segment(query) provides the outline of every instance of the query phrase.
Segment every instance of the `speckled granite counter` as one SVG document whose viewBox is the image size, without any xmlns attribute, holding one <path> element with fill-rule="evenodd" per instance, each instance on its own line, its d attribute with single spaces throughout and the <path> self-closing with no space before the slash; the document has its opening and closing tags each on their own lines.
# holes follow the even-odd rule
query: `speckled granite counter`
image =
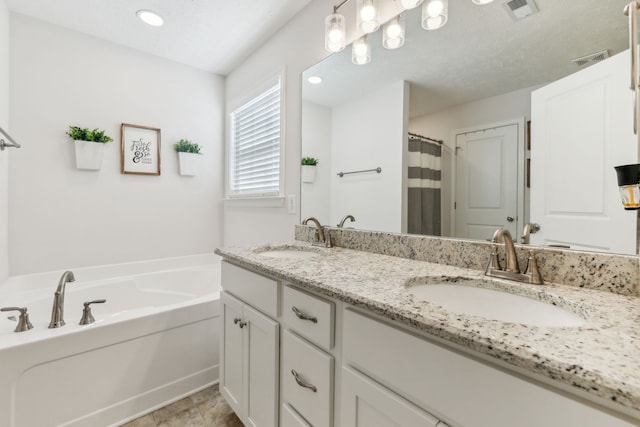
<svg viewBox="0 0 640 427">
<path fill-rule="evenodd" d="M 640 298 L 569 286 L 550 284 L 538 286 L 492 279 L 492 286 L 559 305 L 586 318 L 586 323 L 577 327 L 536 327 L 497 321 L 451 313 L 440 307 L 417 299 L 406 290 L 409 282 L 417 277 L 442 276 L 485 278 L 481 271 L 341 248 L 311 248 L 308 243 L 296 242 L 287 244 L 275 244 L 244 248 L 225 248 L 216 250 L 217 254 L 234 263 L 367 310 L 490 357 L 613 402 L 640 420 Z M 259 253 L 280 246 L 316 251 L 320 255 L 302 260 L 294 258 L 271 258 Z"/>
</svg>

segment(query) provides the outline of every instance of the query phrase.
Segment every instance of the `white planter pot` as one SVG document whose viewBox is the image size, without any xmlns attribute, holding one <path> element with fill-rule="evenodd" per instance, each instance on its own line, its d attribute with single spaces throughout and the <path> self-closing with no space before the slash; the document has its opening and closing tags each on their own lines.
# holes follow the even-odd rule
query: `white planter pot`
<svg viewBox="0 0 640 427">
<path fill-rule="evenodd" d="M 180 175 L 185 176 L 196 176 L 200 171 L 202 159 L 202 155 L 201 154 L 182 152 L 178 152 L 179 162 L 179 171 Z"/>
<path fill-rule="evenodd" d="M 104 151 L 105 143 L 94 142 L 90 141 L 74 140 L 75 147 L 76 165 L 77 169 L 90 170 L 100 170 Z"/>
<path fill-rule="evenodd" d="M 315 182 L 316 174 L 316 166 L 310 165 L 302 165 L 301 168 L 301 172 L 302 182 L 307 183 L 313 183 Z"/>
</svg>

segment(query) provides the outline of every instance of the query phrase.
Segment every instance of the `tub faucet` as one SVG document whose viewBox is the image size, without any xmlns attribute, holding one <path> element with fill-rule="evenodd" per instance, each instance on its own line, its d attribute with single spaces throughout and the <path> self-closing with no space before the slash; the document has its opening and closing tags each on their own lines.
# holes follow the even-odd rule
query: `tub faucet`
<svg viewBox="0 0 640 427">
<path fill-rule="evenodd" d="M 51 320 L 48 328 L 57 328 L 65 325 L 64 316 L 64 303 L 65 287 L 66 283 L 76 281 L 73 272 L 69 271 L 65 271 L 62 275 L 59 282 L 58 286 L 54 294 L 54 300 L 53 304 Z"/>
</svg>

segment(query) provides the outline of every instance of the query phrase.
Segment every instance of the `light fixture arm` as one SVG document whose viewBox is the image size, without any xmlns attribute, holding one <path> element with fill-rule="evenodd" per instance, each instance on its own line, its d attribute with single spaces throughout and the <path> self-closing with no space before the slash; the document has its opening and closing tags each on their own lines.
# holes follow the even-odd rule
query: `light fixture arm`
<svg viewBox="0 0 640 427">
<path fill-rule="evenodd" d="M 337 5 L 336 4 L 333 8 L 334 12 L 333 12 L 334 14 L 345 4 L 350 0 L 343 0 L 342 2 Z"/>
</svg>

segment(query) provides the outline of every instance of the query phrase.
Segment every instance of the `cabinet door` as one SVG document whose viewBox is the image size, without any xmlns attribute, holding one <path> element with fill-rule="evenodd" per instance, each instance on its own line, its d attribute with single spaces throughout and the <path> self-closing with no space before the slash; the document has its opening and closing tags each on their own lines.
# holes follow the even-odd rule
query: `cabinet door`
<svg viewBox="0 0 640 427">
<path fill-rule="evenodd" d="M 223 291 L 221 294 L 221 329 L 222 333 L 220 349 L 220 392 L 228 403 L 240 418 L 242 415 L 242 410 L 241 405 L 243 389 L 243 331 L 239 326 L 239 320 L 236 323 L 236 319 L 242 319 L 242 303 Z"/>
<path fill-rule="evenodd" d="M 439 420 L 387 389 L 361 374 L 349 368 L 343 368 L 342 389 L 342 427 L 349 427 L 437 427 Z"/>
<path fill-rule="evenodd" d="M 278 426 L 279 366 L 279 324 L 247 305 L 243 306 L 243 319 L 248 324 L 244 327 L 245 341 L 246 390 L 244 396 L 244 425 L 255 427 L 274 427 Z"/>
</svg>

